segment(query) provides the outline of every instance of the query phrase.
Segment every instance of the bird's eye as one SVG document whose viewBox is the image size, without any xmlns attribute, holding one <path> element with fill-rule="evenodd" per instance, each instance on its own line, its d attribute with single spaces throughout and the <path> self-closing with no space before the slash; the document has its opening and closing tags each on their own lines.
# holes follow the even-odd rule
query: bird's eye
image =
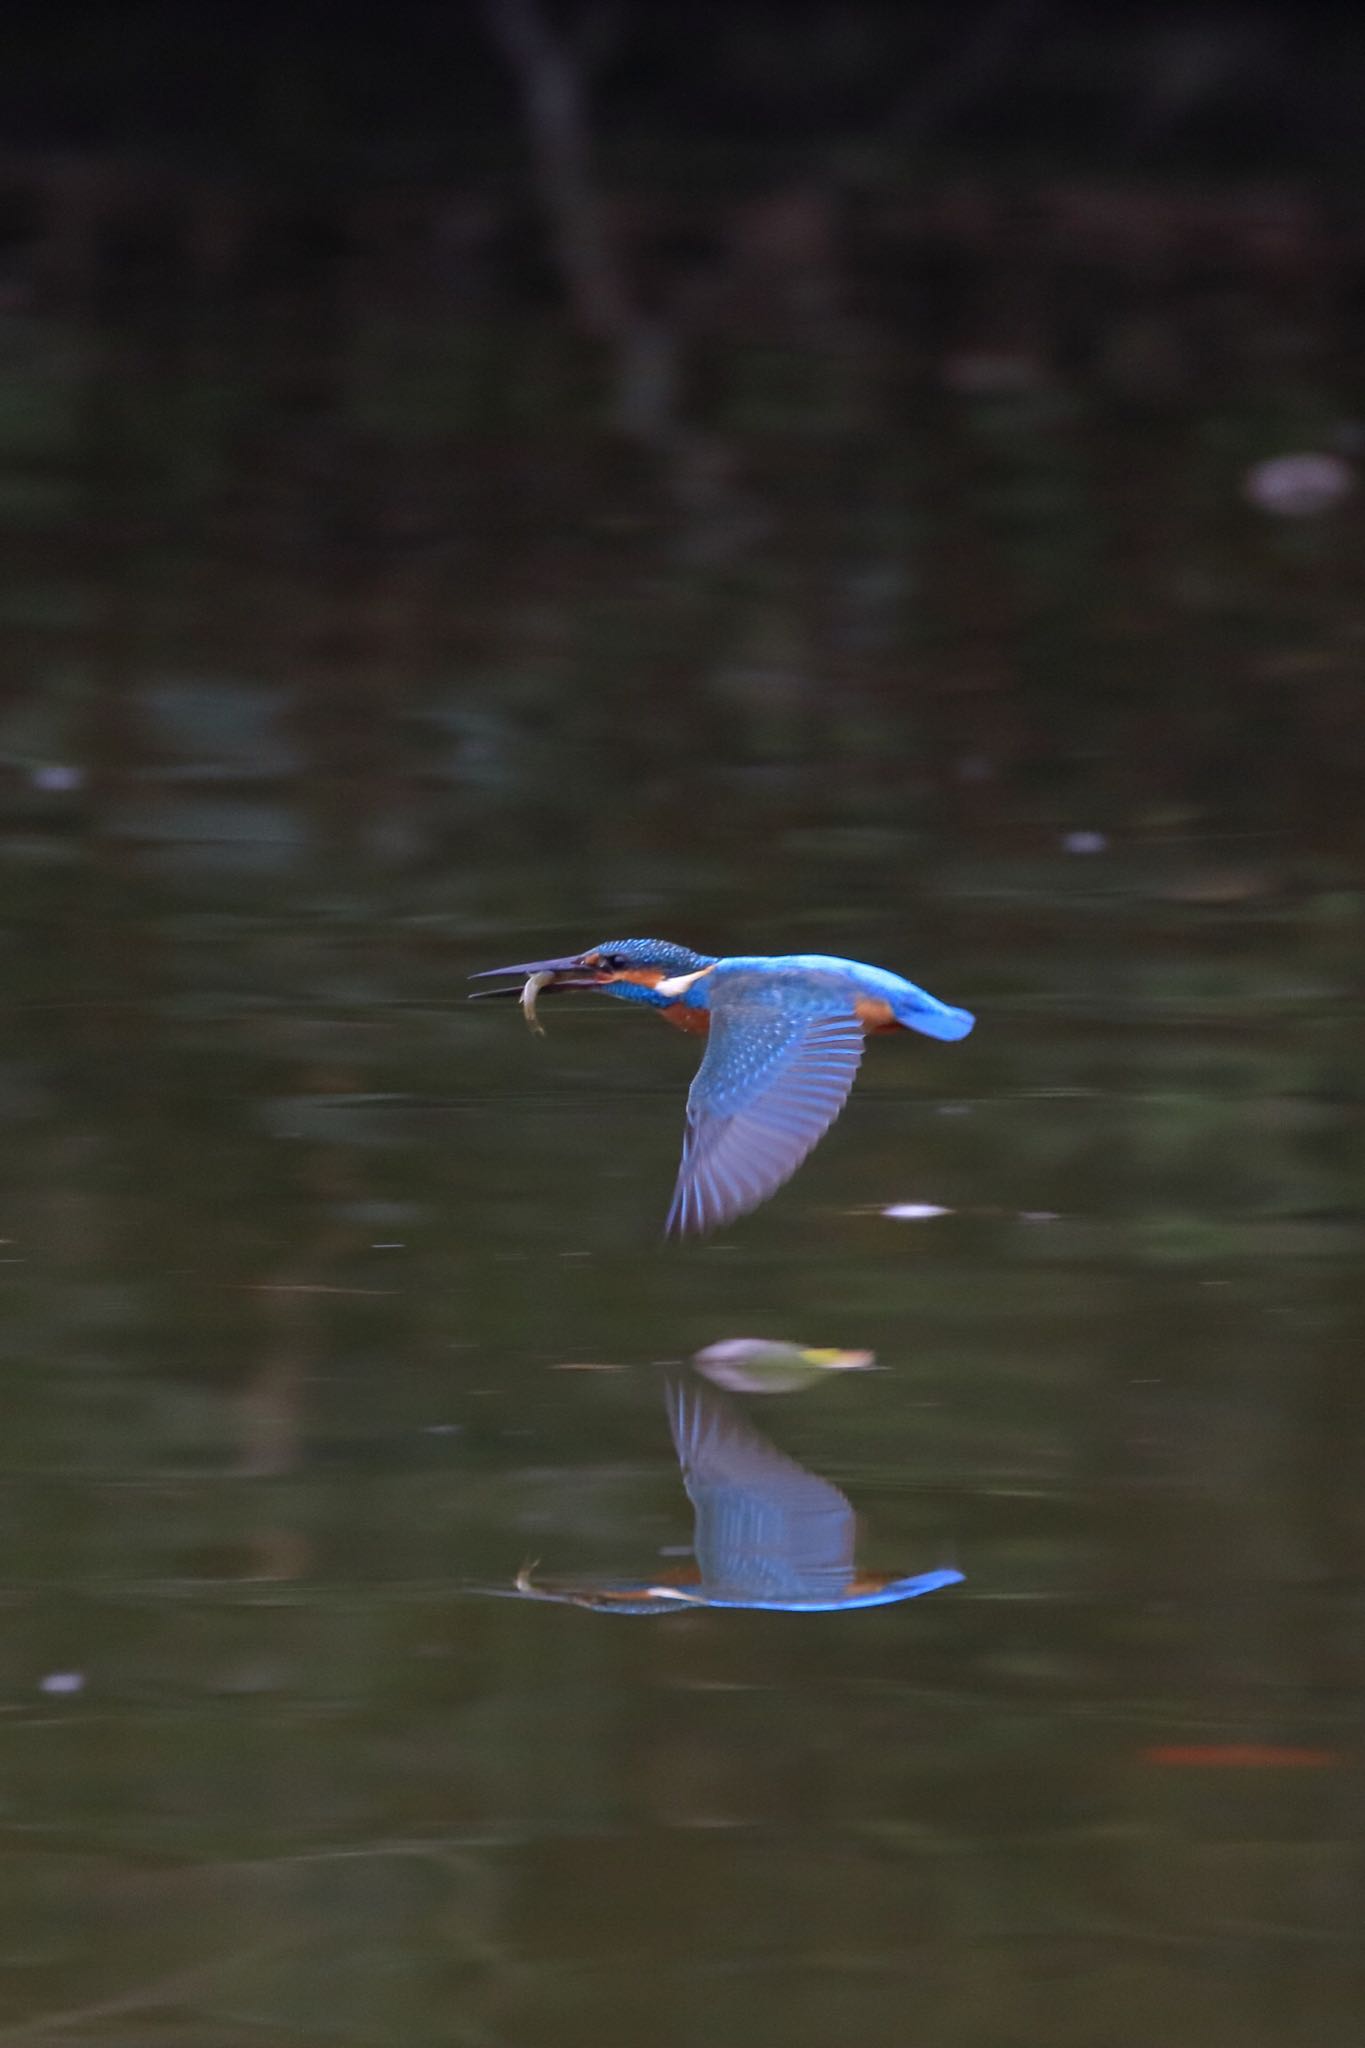
<svg viewBox="0 0 1365 2048">
<path fill-rule="evenodd" d="M 614 970 L 624 970 L 630 963 L 625 955 L 618 953 L 603 956 L 602 964 Z"/>
</svg>

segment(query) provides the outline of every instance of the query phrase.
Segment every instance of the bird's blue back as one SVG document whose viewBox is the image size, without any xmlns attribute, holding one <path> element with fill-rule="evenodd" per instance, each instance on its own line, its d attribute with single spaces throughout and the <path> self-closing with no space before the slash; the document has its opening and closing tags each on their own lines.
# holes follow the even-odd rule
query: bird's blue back
<svg viewBox="0 0 1365 2048">
<path fill-rule="evenodd" d="M 789 977 L 793 989 L 801 978 L 814 977 L 827 994 L 843 988 L 852 1002 L 860 996 L 887 1002 L 895 1019 L 905 1027 L 941 1040 L 952 1041 L 965 1037 L 973 1028 L 975 1017 L 968 1011 L 944 1003 L 916 984 L 888 970 L 843 957 L 814 954 L 796 954 L 784 956 L 732 956 L 720 963 L 723 971 L 754 971 L 775 977 Z M 716 977 L 708 976 L 694 986 L 704 989 Z"/>
<path fill-rule="evenodd" d="M 887 1003 L 897 1021 L 904 1027 L 943 1041 L 958 1040 L 972 1030 L 974 1019 L 970 1012 L 944 1003 L 905 978 L 875 966 L 837 956 L 798 954 L 783 956 L 732 956 L 722 963 L 726 969 L 749 969 L 775 975 L 832 975 L 839 978 L 853 1000 L 860 995 Z M 600 991 L 619 1000 L 663 1009 L 679 1004 L 704 1011 L 711 1007 L 713 976 L 703 976 L 678 997 L 660 996 L 656 989 L 624 980 L 605 984 Z M 670 958 L 663 961 L 655 941 L 606 943 L 602 951 L 629 950 L 631 945 L 650 946 L 650 963 L 664 965 L 670 975 L 692 972 L 701 967 L 717 964 L 714 956 L 707 956 L 679 947 L 667 947 Z"/>
</svg>

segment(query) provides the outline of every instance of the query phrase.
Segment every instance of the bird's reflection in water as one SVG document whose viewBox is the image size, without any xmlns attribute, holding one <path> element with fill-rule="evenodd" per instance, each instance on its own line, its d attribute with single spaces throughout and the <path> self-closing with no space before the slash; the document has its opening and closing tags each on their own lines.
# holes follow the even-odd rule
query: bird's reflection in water
<svg viewBox="0 0 1365 2048">
<path fill-rule="evenodd" d="M 617 1614 L 642 1615 L 684 1611 L 697 1607 L 820 1612 L 885 1605 L 912 1599 L 962 1581 L 963 1573 L 948 1567 L 905 1577 L 860 1571 L 855 1560 L 856 1516 L 843 1492 L 779 1451 L 751 1422 L 733 1399 L 689 1373 L 673 1373 L 666 1382 L 666 1408 L 684 1483 L 694 1508 L 693 1562 L 648 1579 L 597 1582 L 533 1581 L 528 1568 L 517 1577 L 515 1592 L 526 1598 L 566 1603 Z"/>
</svg>

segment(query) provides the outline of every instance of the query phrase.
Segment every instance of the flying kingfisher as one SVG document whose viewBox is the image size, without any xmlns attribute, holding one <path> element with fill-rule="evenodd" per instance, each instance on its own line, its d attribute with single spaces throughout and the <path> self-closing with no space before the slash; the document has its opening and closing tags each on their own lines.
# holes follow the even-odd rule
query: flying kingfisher
<svg viewBox="0 0 1365 2048">
<path fill-rule="evenodd" d="M 658 1008 L 673 1025 L 707 1035 L 707 1048 L 689 1091 L 682 1158 L 665 1232 L 682 1236 L 704 1234 L 756 1208 L 792 1175 L 840 1112 L 854 1082 L 866 1034 L 908 1029 L 949 1042 L 966 1036 L 975 1020 L 969 1011 L 947 1005 L 900 976 L 861 962 L 817 954 L 718 958 L 652 938 L 605 942 L 577 955 L 491 970 L 470 978 L 513 975 L 553 991 L 590 988 Z M 480 994 L 513 994 L 515 987 Z"/>
<path fill-rule="evenodd" d="M 859 1571 L 855 1559 L 856 1514 L 839 1488 L 788 1458 L 752 1425 L 733 1399 L 684 1371 L 667 1378 L 665 1399 L 673 1442 L 694 1514 L 693 1561 L 648 1579 L 595 1582 L 534 1582 L 529 1566 L 517 1576 L 514 1591 L 522 1597 L 629 1615 L 659 1614 L 703 1607 L 823 1613 L 906 1601 L 962 1581 L 962 1572 L 946 1567 L 907 1577 Z"/>
</svg>

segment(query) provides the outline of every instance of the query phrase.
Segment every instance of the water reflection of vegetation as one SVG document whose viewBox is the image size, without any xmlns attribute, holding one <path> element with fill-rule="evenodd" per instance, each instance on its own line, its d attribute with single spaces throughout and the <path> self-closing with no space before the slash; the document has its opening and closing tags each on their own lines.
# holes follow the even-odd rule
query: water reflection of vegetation
<svg viewBox="0 0 1365 2048">
<path fill-rule="evenodd" d="M 440 192 L 413 195 L 408 269 L 394 274 L 381 203 L 331 227 L 185 188 L 182 214 L 52 214 L 77 240 L 37 274 L 81 286 L 16 292 L 5 310 L 6 400 L 0 411 L 0 524 L 9 669 L 0 715 L 0 832 L 11 857 L 62 860 L 91 837 L 120 870 L 189 886 L 318 884 L 348 900 L 376 886 L 469 919 L 526 914 L 517 860 L 555 856 L 580 918 L 598 886 L 721 888 L 739 860 L 758 896 L 776 894 L 794 851 L 817 856 L 828 878 L 814 909 L 921 875 L 949 850 L 1037 857 L 1076 827 L 1118 836 L 1135 885 L 1235 906 L 1318 888 L 1356 916 L 1360 757 L 1353 660 L 1363 621 L 1351 501 L 1320 517 L 1276 519 L 1246 501 L 1243 478 L 1256 458 L 1351 437 L 1339 366 L 1350 350 L 1349 288 L 1326 223 L 1301 197 L 1278 201 L 1317 255 L 1312 291 L 1264 225 L 1264 195 L 1224 194 L 1217 280 L 1206 271 L 1212 201 L 1153 190 L 927 188 L 914 205 L 893 173 L 861 199 L 862 233 L 837 234 L 835 196 L 815 185 L 694 202 L 713 220 L 690 260 L 712 278 L 681 345 L 699 359 L 680 461 L 624 442 L 583 337 L 499 268 L 495 223 L 452 250 Z M 672 233 L 677 199 L 657 188 L 641 205 Z M 207 299 L 197 232 L 223 238 Z M 467 870 L 472 855 L 510 868 L 493 886 Z M 1202 829 L 1239 834 L 1211 851 L 1188 838 Z M 1349 858 L 1343 868 L 1304 863 L 1304 847 Z M 1086 256 L 1059 260 L 1081 218 Z"/>
</svg>

